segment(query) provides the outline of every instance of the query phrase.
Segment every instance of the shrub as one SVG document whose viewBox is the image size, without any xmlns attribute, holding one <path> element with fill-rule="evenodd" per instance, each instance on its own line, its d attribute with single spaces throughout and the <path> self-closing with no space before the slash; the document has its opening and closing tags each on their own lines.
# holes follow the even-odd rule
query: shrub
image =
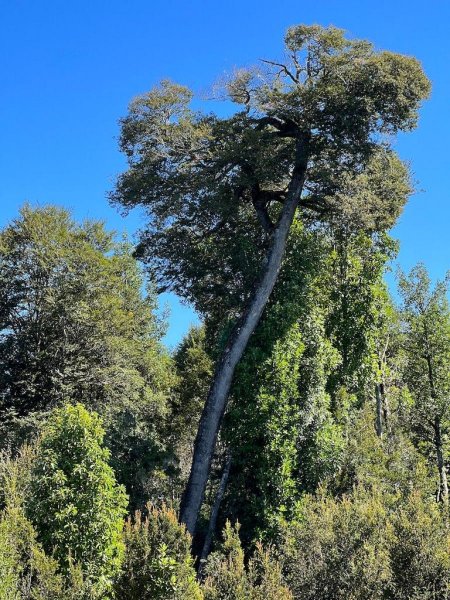
<svg viewBox="0 0 450 600">
<path fill-rule="evenodd" d="M 450 597 L 450 537 L 446 509 L 436 504 L 435 500 L 417 491 L 393 504 L 391 497 L 374 489 L 370 492 L 357 487 L 353 493 L 338 499 L 322 496 L 304 498 L 296 521 L 285 525 L 284 537 L 280 548 L 283 559 L 283 571 L 296 599 L 303 600 L 424 600 L 441 600 Z"/>
<path fill-rule="evenodd" d="M 35 600 L 62 600 L 67 597 L 63 592 L 63 580 L 57 572 L 57 562 L 46 555 L 37 540 L 35 530 L 20 508 L 8 508 L 3 511 L 0 521 L 0 600 L 20 600 L 24 599 Z"/>
<path fill-rule="evenodd" d="M 392 593 L 388 597 L 394 600 L 438 600 L 442 598 L 448 598 L 450 594 L 450 536 L 445 509 L 437 505 L 435 501 L 424 499 L 418 492 L 413 492 L 403 506 L 398 509 L 392 516 L 392 520 L 394 535 L 394 542 L 391 549 L 391 561 L 393 573 Z"/>
<path fill-rule="evenodd" d="M 370 600 L 382 599 L 391 582 L 391 569 L 389 551 L 392 536 L 387 513 L 382 501 L 381 495 L 359 489 L 352 495 L 338 500 L 320 496 L 315 498 L 308 496 L 302 501 L 296 521 L 287 525 L 281 550 L 283 557 L 283 565 L 287 580 L 296 599 L 307 600 Z"/>
<path fill-rule="evenodd" d="M 58 562 L 62 573 L 69 578 L 78 565 L 86 585 L 91 587 L 90 596 L 103 597 L 111 588 L 114 577 L 119 573 L 123 551 L 123 543 L 121 534 L 127 499 L 123 488 L 116 483 L 114 472 L 108 464 L 109 452 L 102 445 L 104 433 L 100 419 L 96 413 L 89 413 L 81 404 L 65 406 L 54 411 L 47 424 L 38 445 L 36 458 L 32 470 L 28 510 L 46 552 L 52 553 Z"/>
<path fill-rule="evenodd" d="M 163 506 L 160 510 L 148 504 L 146 516 L 137 510 L 133 520 L 128 519 L 125 525 L 124 534 L 126 549 L 122 574 L 117 583 L 116 588 L 117 597 L 123 600 L 202 600 L 203 596 L 196 579 L 191 554 L 191 538 L 184 526 L 179 525 L 174 510 Z"/>
<path fill-rule="evenodd" d="M 261 545 L 257 543 L 255 555 L 250 559 L 247 569 L 244 560 L 244 553 L 239 536 L 239 524 L 234 529 L 228 521 L 224 531 L 224 541 L 220 550 L 209 557 L 206 567 L 207 577 L 204 584 L 205 600 L 290 600 L 294 597 L 284 583 L 280 566 L 277 561 L 273 558 L 271 550 L 264 550 Z"/>
</svg>

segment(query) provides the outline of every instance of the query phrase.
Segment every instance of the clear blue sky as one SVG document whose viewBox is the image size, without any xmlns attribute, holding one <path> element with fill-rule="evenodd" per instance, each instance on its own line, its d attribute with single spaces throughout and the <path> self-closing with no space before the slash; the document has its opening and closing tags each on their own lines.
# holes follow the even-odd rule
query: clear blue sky
<svg viewBox="0 0 450 600">
<path fill-rule="evenodd" d="M 92 217 L 106 220 L 109 227 L 132 234 L 140 227 L 138 214 L 124 219 L 107 202 L 105 194 L 112 187 L 115 176 L 125 167 L 117 148 L 118 118 L 125 114 L 128 101 L 163 78 L 170 78 L 204 92 L 222 74 L 238 66 L 252 64 L 260 58 L 279 56 L 284 32 L 289 25 L 300 23 L 332 24 L 347 29 L 352 36 L 371 39 L 377 47 L 414 55 L 420 59 L 433 83 L 432 99 L 423 107 L 419 129 L 399 139 L 397 147 L 402 157 L 410 162 L 421 192 L 412 198 L 394 232 L 401 242 L 400 264 L 407 269 L 420 259 L 427 264 L 433 277 L 442 277 L 450 266 L 449 221 L 450 157 L 448 145 L 450 138 L 450 35 L 450 2 L 446 0 L 314 0 L 240 0 L 217 1 L 199 0 L 78 0 L 74 2 L 43 0 L 4 0 L 0 5 L 0 226 L 12 218 L 25 200 L 35 203 L 56 203 L 71 208 L 77 218 Z M 180 305 L 173 296 L 165 297 L 172 309 L 167 343 L 174 346 L 195 317 L 191 310 Z"/>
</svg>

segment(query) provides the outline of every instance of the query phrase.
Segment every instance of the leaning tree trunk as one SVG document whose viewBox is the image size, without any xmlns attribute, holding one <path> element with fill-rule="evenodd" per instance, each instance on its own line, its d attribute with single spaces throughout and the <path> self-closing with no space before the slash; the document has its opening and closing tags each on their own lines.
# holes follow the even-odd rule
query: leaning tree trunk
<svg viewBox="0 0 450 600">
<path fill-rule="evenodd" d="M 263 262 L 260 279 L 255 286 L 249 301 L 231 334 L 217 364 L 214 376 L 200 421 L 197 435 L 194 446 L 194 451 L 190 475 L 184 495 L 180 512 L 180 521 L 184 523 L 190 533 L 194 533 L 208 478 L 218 432 L 226 406 L 229 392 L 236 367 L 248 344 L 250 337 L 256 328 L 276 282 L 281 267 L 288 236 L 303 188 L 307 167 L 309 144 L 309 135 L 301 135 L 296 140 L 296 152 L 294 168 L 286 197 L 281 214 L 271 236 L 269 251 Z"/>
<path fill-rule="evenodd" d="M 386 388 L 383 379 L 380 384 L 380 391 L 382 399 L 383 415 L 384 424 L 387 434 L 391 434 L 391 423 L 390 414 L 389 401 L 388 396 L 386 392 Z"/>
<path fill-rule="evenodd" d="M 226 459 L 226 460 L 219 485 L 213 507 L 212 508 L 208 528 L 203 545 L 199 560 L 198 577 L 199 581 L 203 579 L 206 563 L 210 550 L 214 533 L 215 532 L 220 508 L 227 485 L 231 467 L 232 458 L 230 452 Z"/>
</svg>

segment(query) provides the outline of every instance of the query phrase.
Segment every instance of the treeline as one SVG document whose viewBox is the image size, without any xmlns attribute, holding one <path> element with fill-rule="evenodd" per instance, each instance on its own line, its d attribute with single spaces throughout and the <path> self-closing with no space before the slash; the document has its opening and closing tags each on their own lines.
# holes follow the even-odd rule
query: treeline
<svg viewBox="0 0 450 600">
<path fill-rule="evenodd" d="M 428 82 L 414 59 L 376 50 L 367 42 L 347 40 L 339 29 L 298 26 L 288 31 L 285 44 L 291 62 L 273 65 L 275 72 L 240 71 L 228 84 L 227 94 L 242 107 L 227 119 L 193 112 L 188 89 L 167 82 L 134 102 L 122 124 L 121 146 L 130 161 L 111 198 L 125 209 L 143 204 L 149 216 L 137 247 L 118 239 L 99 222 L 77 223 L 63 208 L 23 206 L 19 216 L 0 232 L 0 421 L 2 456 L 0 471 L 0 599 L 191 599 L 217 600 L 444 599 L 450 597 L 450 543 L 447 482 L 450 411 L 450 316 L 446 280 L 433 285 L 423 264 L 398 275 L 398 294 L 393 298 L 383 280 L 398 246 L 388 234 L 411 192 L 408 170 L 389 145 L 391 133 L 414 128 L 420 101 L 428 95 Z M 161 343 L 166 326 L 156 311 L 159 290 L 172 289 L 194 304 L 204 324 L 191 330 L 172 354 Z"/>
</svg>

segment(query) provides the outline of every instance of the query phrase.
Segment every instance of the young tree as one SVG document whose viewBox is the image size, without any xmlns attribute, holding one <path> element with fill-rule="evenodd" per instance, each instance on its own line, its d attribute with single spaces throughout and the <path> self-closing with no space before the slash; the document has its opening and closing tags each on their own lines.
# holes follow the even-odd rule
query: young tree
<svg viewBox="0 0 450 600">
<path fill-rule="evenodd" d="M 193 94 L 186 88 L 167 82 L 131 103 L 129 114 L 122 122 L 121 147 L 129 159 L 129 170 L 120 176 L 111 199 L 126 209 L 140 204 L 147 208 L 151 220 L 143 236 L 137 253 L 159 269 L 160 282 L 193 302 L 202 314 L 214 313 L 217 294 L 224 294 L 226 309 L 236 322 L 219 359 L 197 433 L 190 477 L 182 504 L 181 517 L 190 532 L 194 531 L 208 476 L 216 440 L 236 367 L 256 327 L 277 280 L 292 222 L 300 209 L 319 218 L 336 209 L 335 201 L 355 174 L 371 168 L 380 173 L 378 190 L 365 205 L 369 217 L 374 211 L 378 220 L 394 221 L 405 201 L 405 169 L 381 136 L 411 129 L 416 125 L 418 104 L 429 94 L 429 83 L 416 59 L 387 52 L 377 52 L 369 42 L 348 40 L 340 29 L 298 25 L 289 29 L 285 41 L 289 60 L 283 64 L 267 61 L 268 73 L 240 70 L 227 86 L 228 97 L 243 108 L 228 118 L 196 113 L 188 107 Z"/>
<path fill-rule="evenodd" d="M 391 386 L 395 377 L 395 362 L 397 355 L 397 341 L 399 337 L 399 317 L 398 312 L 384 282 L 380 282 L 376 289 L 375 308 L 375 331 L 373 337 L 373 348 L 376 365 L 375 372 L 376 434 L 381 438 L 387 433 L 392 432 L 391 409 L 389 395 Z"/>
<path fill-rule="evenodd" d="M 53 557 L 46 555 L 37 539 L 37 534 L 32 524 L 25 514 L 25 503 L 29 486 L 31 465 L 34 458 L 34 453 L 32 447 L 23 447 L 15 458 L 3 453 L 0 457 L 0 505 L 2 509 L 0 513 L 0 600 L 61 600 L 71 598 L 64 586 L 64 581 L 58 570 L 58 563 Z"/>
<path fill-rule="evenodd" d="M 40 440 L 35 461 L 33 465 L 30 494 L 27 500 L 27 508 L 45 550 L 57 559 L 62 572 L 69 578 L 73 564 L 80 566 L 83 577 L 92 587 L 95 597 L 102 597 L 111 590 L 114 577 L 119 573 L 123 554 L 122 527 L 128 501 L 124 488 L 116 483 L 114 472 L 108 464 L 109 452 L 103 445 L 104 432 L 98 415 L 87 411 L 81 404 L 67 405 L 53 412 Z"/>
<path fill-rule="evenodd" d="M 341 387 L 353 394 L 357 394 L 361 400 L 372 394 L 373 387 L 374 371 L 377 367 L 375 358 L 376 350 L 376 337 L 381 324 L 383 285 L 383 278 L 387 261 L 394 257 L 395 243 L 383 232 L 351 231 L 344 223 L 332 233 L 329 265 L 324 275 L 329 292 L 329 309 L 326 321 L 326 332 L 342 358 L 330 381 L 329 389 L 334 397 Z"/>
<path fill-rule="evenodd" d="M 179 463 L 180 478 L 184 486 L 189 475 L 189 470 L 192 459 L 192 448 L 204 402 L 213 373 L 213 362 L 207 350 L 205 326 L 200 327 L 192 327 L 179 345 L 174 356 L 174 362 L 178 379 L 173 398 L 171 410 L 171 434 Z"/>
<path fill-rule="evenodd" d="M 450 309 L 447 297 L 448 281 L 438 282 L 432 290 L 429 276 L 424 266 L 419 263 L 408 275 L 400 274 L 400 290 L 403 300 L 402 313 L 405 337 L 406 365 L 404 377 L 414 401 L 411 414 L 413 426 L 421 439 L 434 447 L 436 465 L 439 475 L 439 489 L 437 498 L 448 505 L 448 485 L 446 463 L 444 452 L 444 437 L 448 430 L 450 419 Z"/>
</svg>

